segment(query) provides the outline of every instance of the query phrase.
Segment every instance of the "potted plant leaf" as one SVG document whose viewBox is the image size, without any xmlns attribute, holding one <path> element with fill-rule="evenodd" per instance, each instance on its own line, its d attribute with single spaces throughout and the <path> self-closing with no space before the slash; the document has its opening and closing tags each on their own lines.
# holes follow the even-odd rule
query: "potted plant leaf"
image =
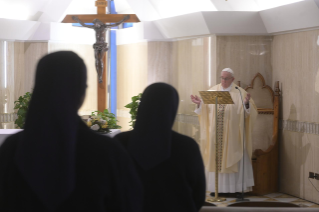
<svg viewBox="0 0 319 212">
<path fill-rule="evenodd" d="M 132 102 L 126 105 L 125 106 L 125 107 L 130 109 L 131 119 L 130 123 L 129 121 L 131 127 L 134 128 L 136 120 L 137 112 L 139 104 L 141 99 L 142 93 L 141 93 L 136 96 L 134 96 L 130 99 L 132 99 Z"/>
<path fill-rule="evenodd" d="M 27 92 L 24 96 L 20 96 L 17 101 L 14 102 L 15 106 L 14 105 L 14 109 L 17 109 L 17 118 L 15 121 L 16 126 L 21 129 L 25 128 L 24 127 L 26 116 L 28 110 L 29 104 L 32 94 L 33 93 Z"/>
</svg>

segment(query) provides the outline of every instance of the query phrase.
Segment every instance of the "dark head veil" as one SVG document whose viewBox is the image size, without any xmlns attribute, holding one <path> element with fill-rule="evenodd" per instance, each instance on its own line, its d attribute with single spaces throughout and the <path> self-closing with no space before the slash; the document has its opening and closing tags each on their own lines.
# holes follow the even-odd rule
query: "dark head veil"
<svg viewBox="0 0 319 212">
<path fill-rule="evenodd" d="M 38 62 L 36 73 L 35 84 L 26 119 L 25 128 L 18 146 L 16 157 L 18 167 L 23 177 L 34 192 L 47 208 L 53 210 L 69 197 L 75 186 L 75 149 L 77 132 L 80 121 L 77 111 L 81 105 L 85 94 L 86 84 L 86 68 L 84 62 L 79 56 L 72 52 L 66 51 L 47 54 Z"/>
<path fill-rule="evenodd" d="M 154 167 L 170 157 L 171 151 L 172 128 L 177 111 L 179 100 L 178 94 L 175 88 L 165 83 L 154 83 L 146 88 L 143 92 L 138 110 L 135 126 L 129 141 L 128 150 L 137 163 L 145 170 L 148 170 Z"/>
</svg>

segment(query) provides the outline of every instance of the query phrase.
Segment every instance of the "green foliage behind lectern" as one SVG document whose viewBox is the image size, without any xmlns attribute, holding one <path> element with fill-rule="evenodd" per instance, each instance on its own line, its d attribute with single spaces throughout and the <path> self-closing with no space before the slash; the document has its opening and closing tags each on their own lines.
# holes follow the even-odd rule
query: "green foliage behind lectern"
<svg viewBox="0 0 319 212">
<path fill-rule="evenodd" d="M 132 120 L 128 123 L 131 123 L 130 127 L 134 128 L 136 120 L 137 112 L 139 104 L 142 94 L 142 93 L 138 94 L 137 96 L 133 96 L 132 98 L 132 102 L 126 105 L 125 106 L 125 107 L 130 109 L 131 119 Z"/>
<path fill-rule="evenodd" d="M 14 109 L 18 109 L 17 114 L 18 117 L 17 118 L 15 121 L 15 124 L 19 127 L 17 128 L 23 129 L 24 127 L 26 116 L 28 110 L 29 104 L 32 94 L 33 93 L 27 92 L 24 96 L 20 96 L 18 100 L 14 102 L 15 104 L 15 105 Z"/>
</svg>

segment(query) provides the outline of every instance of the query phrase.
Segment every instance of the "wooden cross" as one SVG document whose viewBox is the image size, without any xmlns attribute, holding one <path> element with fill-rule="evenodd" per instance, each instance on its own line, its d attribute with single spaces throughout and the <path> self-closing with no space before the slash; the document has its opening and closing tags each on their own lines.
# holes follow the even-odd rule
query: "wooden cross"
<svg viewBox="0 0 319 212">
<path fill-rule="evenodd" d="M 125 16 L 130 15 L 130 18 L 124 22 L 133 23 L 141 22 L 135 14 L 106 14 L 106 8 L 108 5 L 106 0 L 99 0 L 95 2 L 95 6 L 97 7 L 97 14 L 92 14 L 94 15 L 88 14 L 76 14 L 68 15 L 63 19 L 62 23 L 78 23 L 72 19 L 72 16 L 77 16 L 82 22 L 87 23 L 92 23 L 93 19 L 98 19 L 103 22 L 106 23 L 114 23 L 119 21 L 123 19 Z"/>
<path fill-rule="evenodd" d="M 106 14 L 106 7 L 108 7 L 108 2 L 105 0 L 98 0 L 94 3 L 97 8 L 97 14 L 76 14 L 68 15 L 63 19 L 62 23 L 78 23 L 72 19 L 72 16 L 77 16 L 82 22 L 87 23 L 92 23 L 93 19 L 98 19 L 104 23 L 115 23 L 121 21 L 125 16 L 129 15 L 130 16 L 130 18 L 123 22 L 134 23 L 141 22 L 135 14 Z M 107 108 L 107 97 L 106 99 L 107 93 L 107 78 L 106 80 L 107 72 L 107 55 L 106 53 L 103 60 L 104 62 L 103 81 L 102 83 L 98 83 L 98 111 L 102 111 Z"/>
</svg>

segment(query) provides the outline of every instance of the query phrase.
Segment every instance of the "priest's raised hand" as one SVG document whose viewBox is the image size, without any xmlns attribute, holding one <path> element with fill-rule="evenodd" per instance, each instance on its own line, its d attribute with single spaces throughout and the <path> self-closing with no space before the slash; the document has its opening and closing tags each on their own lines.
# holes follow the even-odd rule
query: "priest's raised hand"
<svg viewBox="0 0 319 212">
<path fill-rule="evenodd" d="M 190 98 L 191 96 L 191 101 L 199 106 L 201 103 L 201 99 L 196 95 L 191 95 Z"/>
</svg>

